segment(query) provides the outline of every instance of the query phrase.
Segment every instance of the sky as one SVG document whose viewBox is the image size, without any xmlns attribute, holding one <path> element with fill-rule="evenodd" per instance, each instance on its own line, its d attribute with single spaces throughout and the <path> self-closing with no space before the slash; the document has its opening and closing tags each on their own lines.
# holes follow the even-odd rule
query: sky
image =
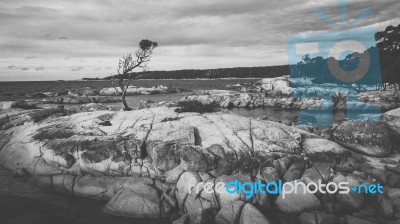
<svg viewBox="0 0 400 224">
<path fill-rule="evenodd" d="M 279 65 L 288 63 L 287 39 L 293 36 L 333 32 L 343 28 L 371 27 L 377 30 L 383 30 L 387 25 L 400 25 L 400 0 L 348 0 L 346 17 L 342 17 L 340 13 L 339 0 L 224 0 L 67 0 L 1 0 L 0 5 L 0 81 L 61 80 L 71 80 L 86 77 L 103 77 L 116 73 L 119 58 L 128 53 L 136 50 L 141 39 L 148 39 L 158 42 L 159 46 L 154 52 L 148 70 L 207 69 L 216 68 Z M 323 12 L 338 26 L 334 27 L 315 16 L 318 10 Z M 367 8 L 372 8 L 372 15 L 354 24 L 356 18 Z"/>
</svg>

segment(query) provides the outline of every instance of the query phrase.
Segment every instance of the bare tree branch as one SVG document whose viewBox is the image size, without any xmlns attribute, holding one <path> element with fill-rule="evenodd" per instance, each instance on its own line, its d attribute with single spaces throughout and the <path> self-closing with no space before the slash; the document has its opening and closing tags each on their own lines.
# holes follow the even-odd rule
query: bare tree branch
<svg viewBox="0 0 400 224">
<path fill-rule="evenodd" d="M 158 42 L 153 42 L 149 40 L 142 40 L 139 44 L 139 49 L 134 53 L 135 59 L 132 55 L 132 53 L 123 56 L 119 61 L 117 71 L 118 74 L 112 78 L 112 83 L 118 94 L 119 92 L 116 86 L 115 82 L 115 78 L 119 79 L 118 80 L 118 86 L 120 87 L 122 94 L 122 99 L 124 106 L 124 110 L 131 110 L 127 104 L 125 99 L 126 93 L 133 78 L 133 70 L 140 67 L 143 71 L 147 71 L 147 66 L 151 59 L 151 57 L 154 48 L 158 47 Z M 134 77 L 136 78 L 143 77 L 143 73 Z M 124 80 L 126 79 L 129 81 L 124 86 Z"/>
</svg>

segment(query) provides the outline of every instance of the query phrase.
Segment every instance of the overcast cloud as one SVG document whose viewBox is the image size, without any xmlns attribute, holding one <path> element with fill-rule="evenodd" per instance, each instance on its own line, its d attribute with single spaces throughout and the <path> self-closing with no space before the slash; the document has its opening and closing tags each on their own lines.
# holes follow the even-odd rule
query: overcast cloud
<svg viewBox="0 0 400 224">
<path fill-rule="evenodd" d="M 114 72 L 119 57 L 135 49 L 139 41 L 144 38 L 159 42 L 160 47 L 155 50 L 153 59 L 149 65 L 151 70 L 168 70 L 198 68 L 207 68 L 274 65 L 287 63 L 286 39 L 293 35 L 331 31 L 333 27 L 318 19 L 315 15 L 316 10 L 322 10 L 335 22 L 341 22 L 337 0 L 287 0 L 283 1 L 251 0 L 108 0 L 101 1 L 93 0 L 71 0 L 67 1 L 49 0 L 1 0 L 0 5 L 0 19 L 2 23 L 0 27 L 0 81 L 19 80 L 39 80 L 78 79 L 84 77 L 103 77 Z M 351 23 L 365 8 L 372 7 L 373 15 L 358 24 L 357 27 L 372 26 L 381 31 L 388 25 L 396 25 L 400 23 L 400 0 L 349 0 L 346 24 Z"/>
</svg>

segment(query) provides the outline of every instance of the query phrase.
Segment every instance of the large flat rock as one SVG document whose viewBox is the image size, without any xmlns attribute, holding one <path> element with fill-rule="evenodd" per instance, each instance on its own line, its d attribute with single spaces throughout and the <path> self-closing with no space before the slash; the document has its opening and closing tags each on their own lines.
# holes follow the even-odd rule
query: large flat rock
<svg viewBox="0 0 400 224">
<path fill-rule="evenodd" d="M 48 119 L 38 123 L 30 123 L 9 130 L 1 134 L 9 139 L 4 145 L 0 153 L 0 164 L 12 169 L 25 168 L 29 173 L 43 175 L 56 172 L 65 172 L 73 174 L 87 173 L 95 175 L 127 176 L 131 175 L 153 177 L 163 177 L 165 173 L 181 165 L 185 171 L 207 171 L 222 174 L 240 170 L 244 171 L 253 169 L 261 163 L 290 155 L 297 156 L 301 151 L 300 143 L 303 137 L 308 134 L 292 127 L 288 127 L 277 123 L 259 121 L 229 113 L 212 113 L 208 114 L 186 113 L 176 113 L 173 108 L 160 107 L 156 108 L 125 112 L 98 111 Z M 37 168 L 38 161 L 43 161 L 50 169 Z"/>
</svg>

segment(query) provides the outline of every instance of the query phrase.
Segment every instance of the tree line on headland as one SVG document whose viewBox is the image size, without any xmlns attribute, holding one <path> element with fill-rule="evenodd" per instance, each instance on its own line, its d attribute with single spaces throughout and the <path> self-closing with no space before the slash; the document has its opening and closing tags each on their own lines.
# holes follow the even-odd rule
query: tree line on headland
<svg viewBox="0 0 400 224">
<path fill-rule="evenodd" d="M 277 66 L 250 67 L 223 68 L 211 69 L 190 69 L 184 70 L 162 71 L 150 71 L 136 72 L 141 75 L 137 75 L 134 77 L 141 77 L 138 79 L 204 79 L 233 78 L 263 78 L 276 77 L 284 75 L 289 75 L 289 67 L 286 65 L 281 65 Z M 109 76 L 103 79 L 112 80 L 113 76 Z"/>
<path fill-rule="evenodd" d="M 304 77 L 311 78 L 314 83 L 329 83 L 352 84 L 354 83 L 343 83 L 332 75 L 327 75 L 331 72 L 327 61 L 332 60 L 339 64 L 342 69 L 346 71 L 352 71 L 358 67 L 363 59 L 366 58 L 370 60 L 370 66 L 368 71 L 361 80 L 355 82 L 355 84 L 368 85 L 376 85 L 380 88 L 384 88 L 385 89 L 388 84 L 396 84 L 397 88 L 400 84 L 400 24 L 397 26 L 389 26 L 383 31 L 376 32 L 374 37 L 376 42 L 376 46 L 372 46 L 365 51 L 359 53 L 357 52 L 349 54 L 342 60 L 338 60 L 331 58 L 316 57 L 312 58 L 308 55 L 304 55 L 302 61 L 294 65 L 290 65 L 291 75 L 297 78 Z"/>
<path fill-rule="evenodd" d="M 195 69 L 167 71 L 146 71 L 134 72 L 133 78 L 142 79 L 203 79 L 207 78 L 211 79 L 228 78 L 270 78 L 293 74 L 292 76 L 312 78 L 315 83 L 337 82 L 333 76 L 326 75 L 329 71 L 327 64 L 328 58 L 319 57 L 311 58 L 306 54 L 302 61 L 294 65 L 282 65 L 274 66 L 252 67 L 220 68 L 216 69 Z M 375 34 L 376 46 L 371 47 L 365 52 L 360 53 L 358 56 L 362 56 L 368 53 L 374 57 L 374 52 L 379 53 L 379 58 L 380 66 L 376 66 L 381 72 L 382 76 L 377 80 L 374 74 L 365 76 L 362 83 L 372 85 L 379 81 L 379 86 L 385 88 L 387 84 L 396 84 L 400 85 L 400 24 L 397 26 L 388 26 L 384 31 L 380 31 Z M 338 62 L 344 70 L 351 70 L 357 67 L 359 63 L 359 58 L 353 53 Z M 103 79 L 105 80 L 111 80 L 117 76 L 111 75 Z M 92 79 L 90 78 L 84 78 L 84 80 L 98 80 L 99 78 Z M 376 69 L 371 69 L 369 73 L 375 73 Z"/>
</svg>

